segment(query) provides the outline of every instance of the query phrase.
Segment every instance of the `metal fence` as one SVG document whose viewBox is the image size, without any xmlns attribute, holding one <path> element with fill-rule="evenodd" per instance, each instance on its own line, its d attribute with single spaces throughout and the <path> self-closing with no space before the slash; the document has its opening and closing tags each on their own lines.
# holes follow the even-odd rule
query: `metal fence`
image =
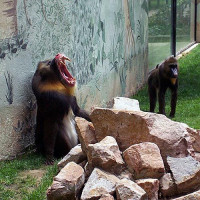
<svg viewBox="0 0 200 200">
<path fill-rule="evenodd" d="M 150 70 L 157 64 L 168 57 L 168 56 L 172 55 L 176 56 L 184 50 L 196 42 L 197 6 L 197 0 L 149 0 L 149 64 Z"/>
</svg>

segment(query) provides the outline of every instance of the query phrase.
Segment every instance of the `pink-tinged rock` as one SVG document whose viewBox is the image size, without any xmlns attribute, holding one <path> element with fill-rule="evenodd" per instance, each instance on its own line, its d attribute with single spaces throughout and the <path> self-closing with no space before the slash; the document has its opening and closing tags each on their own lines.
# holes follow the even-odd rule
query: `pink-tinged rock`
<svg viewBox="0 0 200 200">
<path fill-rule="evenodd" d="M 147 194 L 148 198 L 148 200 L 158 200 L 159 183 L 159 180 L 157 179 L 139 179 L 141 180 L 137 180 L 136 182 L 140 187 L 144 189 L 144 190 Z"/>
<path fill-rule="evenodd" d="M 76 129 L 78 136 L 79 139 L 81 144 L 82 149 L 85 154 L 87 153 L 88 147 L 89 144 L 93 144 L 97 142 L 95 134 L 95 130 L 93 124 L 82 118 L 78 117 L 75 118 L 76 124 Z"/>
<path fill-rule="evenodd" d="M 106 136 L 101 142 L 94 144 L 89 144 L 88 147 L 88 151 L 87 155 L 88 159 L 88 163 L 95 168 L 95 167 L 100 168 L 108 172 L 112 172 L 116 174 L 117 174 L 121 173 L 124 167 L 124 162 L 122 158 L 121 153 L 119 149 L 118 145 L 116 141 L 113 137 L 109 136 Z"/>
<path fill-rule="evenodd" d="M 99 200 L 114 200 L 114 197 L 113 196 L 109 194 L 105 194 L 104 196 L 103 194 Z"/>
<path fill-rule="evenodd" d="M 170 173 L 168 173 L 164 175 L 160 180 L 160 190 L 162 197 L 165 197 L 163 198 L 173 196 L 176 194 L 176 186 L 174 182 Z"/>
<path fill-rule="evenodd" d="M 124 161 L 125 161 L 129 169 L 134 175 L 136 179 L 147 178 L 159 178 L 163 176 L 165 172 L 164 164 L 162 158 L 160 154 L 160 151 L 157 145 L 153 143 L 147 142 L 143 143 L 137 144 L 131 146 L 123 152 Z"/>
<path fill-rule="evenodd" d="M 197 152 L 193 152 L 193 153 L 192 157 L 196 160 L 200 162 L 200 153 Z"/>
<path fill-rule="evenodd" d="M 183 158 L 176 158 L 168 157 L 167 160 L 169 166 L 172 173 L 173 178 L 176 185 L 177 191 L 178 194 L 182 194 L 186 193 L 191 192 L 200 187 L 200 162 L 199 162 L 195 160 L 190 156 Z"/>
<path fill-rule="evenodd" d="M 69 153 L 58 163 L 58 168 L 61 169 L 67 164 L 70 162 L 74 162 L 78 164 L 82 162 L 87 159 L 86 153 L 85 155 L 83 152 L 80 144 L 78 144 L 78 145 L 71 149 Z"/>
<path fill-rule="evenodd" d="M 54 177 L 52 185 L 48 188 L 47 193 L 47 200 L 56 200 L 65 199 L 76 200 L 76 197 L 78 193 L 79 193 L 83 186 L 84 185 L 85 177 L 83 168 L 73 162 L 70 162 L 60 171 L 58 175 Z"/>
<path fill-rule="evenodd" d="M 188 155 L 187 145 L 187 141 L 185 137 L 189 135 L 186 128 L 182 123 L 172 121 L 165 116 L 160 114 L 144 112 L 140 111 L 123 111 L 111 109 L 96 108 L 90 115 L 95 128 L 95 132 L 97 140 L 100 141 L 107 136 L 113 136 L 116 140 L 118 144 L 121 151 L 123 151 L 132 145 L 137 144 L 143 142 L 151 142 L 157 144 L 161 152 L 161 154 L 165 162 L 167 156 L 178 157 L 184 157 Z"/>
<path fill-rule="evenodd" d="M 134 180 L 133 173 L 130 172 L 127 167 L 125 168 L 124 168 L 122 172 L 118 175 L 116 176 L 120 179 L 128 179 L 133 181 Z"/>
<path fill-rule="evenodd" d="M 189 127 L 187 127 L 187 130 L 190 136 L 190 138 L 191 144 L 195 152 L 200 152 L 200 130 L 196 130 Z"/>
<path fill-rule="evenodd" d="M 129 200 L 127 199 L 136 200 L 134 199 L 141 200 L 148 200 L 146 192 L 139 186 L 134 182 L 130 180 L 125 179 L 121 179 L 116 188 L 117 200 Z"/>
<path fill-rule="evenodd" d="M 174 200 L 200 200 L 200 190 L 197 191 L 192 193 L 191 193 L 187 195 L 176 198 L 171 199 Z"/>
<path fill-rule="evenodd" d="M 102 195 L 107 194 L 113 195 L 115 191 L 116 186 L 119 181 L 119 179 L 115 176 L 109 173 L 96 168 L 95 168 L 89 178 L 84 188 L 81 196 L 81 200 L 95 200 L 101 198 Z"/>
</svg>

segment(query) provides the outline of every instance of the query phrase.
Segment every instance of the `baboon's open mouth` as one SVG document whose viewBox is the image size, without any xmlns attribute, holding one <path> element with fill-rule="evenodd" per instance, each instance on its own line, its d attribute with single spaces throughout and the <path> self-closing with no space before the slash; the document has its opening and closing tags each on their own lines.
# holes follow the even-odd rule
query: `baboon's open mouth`
<svg viewBox="0 0 200 200">
<path fill-rule="evenodd" d="M 76 79 L 72 76 L 67 68 L 67 64 L 66 66 L 65 61 L 66 60 L 70 61 L 70 59 L 63 54 L 57 54 L 55 57 L 55 61 L 56 63 L 61 76 L 66 84 L 69 86 L 71 86 L 71 87 L 75 85 L 76 81 Z"/>
</svg>

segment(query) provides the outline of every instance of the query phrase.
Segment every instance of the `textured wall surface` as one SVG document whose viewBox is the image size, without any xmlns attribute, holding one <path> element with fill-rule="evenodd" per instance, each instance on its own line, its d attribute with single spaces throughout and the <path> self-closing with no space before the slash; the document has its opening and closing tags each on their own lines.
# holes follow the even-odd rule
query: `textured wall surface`
<svg viewBox="0 0 200 200">
<path fill-rule="evenodd" d="M 21 152 L 30 144 L 34 143 L 35 116 L 36 104 L 31 88 L 31 80 L 38 62 L 45 59 L 54 57 L 59 52 L 66 54 L 72 61 L 69 66 L 71 72 L 76 78 L 78 83 L 77 92 L 78 100 L 81 107 L 89 110 L 93 106 L 106 106 L 109 101 L 115 96 L 130 96 L 143 84 L 146 79 L 148 66 L 147 59 L 148 8 L 147 4 L 147 0 L 139 0 L 135 1 L 129 0 L 87 0 L 62 0 L 58 1 L 54 0 L 4 0 L 1 1 L 0 16 L 0 159 L 5 159 L 10 158 Z"/>
</svg>

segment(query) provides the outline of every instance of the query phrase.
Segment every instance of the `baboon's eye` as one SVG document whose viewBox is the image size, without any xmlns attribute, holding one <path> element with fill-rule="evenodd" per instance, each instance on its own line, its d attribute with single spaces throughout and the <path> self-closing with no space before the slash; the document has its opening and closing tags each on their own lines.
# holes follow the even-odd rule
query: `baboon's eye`
<svg viewBox="0 0 200 200">
<path fill-rule="evenodd" d="M 177 68 L 177 64 L 170 64 L 170 66 L 169 64 L 170 68 Z"/>
<path fill-rule="evenodd" d="M 48 61 L 47 65 L 51 65 L 51 61 Z"/>
</svg>

